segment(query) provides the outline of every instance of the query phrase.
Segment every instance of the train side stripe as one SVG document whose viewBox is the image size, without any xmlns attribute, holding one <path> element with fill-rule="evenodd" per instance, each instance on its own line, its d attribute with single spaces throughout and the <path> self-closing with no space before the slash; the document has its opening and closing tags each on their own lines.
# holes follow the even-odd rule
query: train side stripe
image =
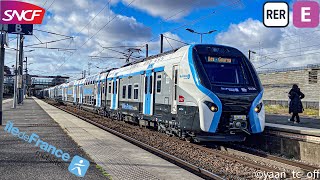
<svg viewBox="0 0 320 180">
<path fill-rule="evenodd" d="M 252 134 L 253 133 L 258 133 L 262 131 L 261 124 L 260 126 L 260 121 L 258 115 L 254 110 L 257 105 L 258 105 L 261 100 L 262 102 L 263 92 L 262 90 L 255 99 L 252 104 L 250 110 L 249 115 L 249 119 L 251 127 Z"/>
<path fill-rule="evenodd" d="M 192 45 L 189 47 L 188 60 L 189 64 L 194 81 L 199 90 L 211 98 L 212 101 L 218 106 L 219 110 L 218 112 L 214 113 L 214 114 L 209 130 L 209 132 L 215 133 L 217 129 L 220 119 L 222 112 L 222 104 L 219 98 L 211 91 L 206 88 L 201 84 L 198 76 L 196 72 L 192 56 L 193 54 L 193 49 L 194 45 Z"/>
</svg>

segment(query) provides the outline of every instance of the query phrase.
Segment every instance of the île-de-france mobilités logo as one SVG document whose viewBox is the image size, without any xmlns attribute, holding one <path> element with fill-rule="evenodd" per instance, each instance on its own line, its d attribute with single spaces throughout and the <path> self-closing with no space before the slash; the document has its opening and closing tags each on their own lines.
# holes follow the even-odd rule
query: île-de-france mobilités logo
<svg viewBox="0 0 320 180">
<path fill-rule="evenodd" d="M 90 164 L 89 161 L 79 156 L 74 156 L 68 168 L 69 172 L 70 172 L 75 175 L 79 177 L 84 177 L 88 169 Z"/>
</svg>

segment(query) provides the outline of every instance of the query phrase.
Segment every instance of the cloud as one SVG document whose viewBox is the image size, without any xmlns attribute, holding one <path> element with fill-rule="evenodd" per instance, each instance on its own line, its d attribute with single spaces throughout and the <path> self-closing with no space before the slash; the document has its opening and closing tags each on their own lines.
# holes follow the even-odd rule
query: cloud
<svg viewBox="0 0 320 180">
<path fill-rule="evenodd" d="M 208 8 L 215 7 L 221 5 L 225 5 L 225 3 L 219 0 L 203 0 L 199 1 L 187 0 L 160 0 L 155 3 L 155 1 L 147 0 L 136 0 L 135 2 L 130 5 L 138 9 L 139 9 L 146 12 L 151 15 L 155 17 L 162 17 L 160 18 L 165 19 L 169 18 L 171 20 L 176 20 L 186 16 L 187 15 L 191 12 L 196 9 Z M 132 0 L 121 0 L 126 4 L 128 4 L 132 2 Z M 171 19 L 171 16 L 175 16 L 173 17 Z"/>
<path fill-rule="evenodd" d="M 75 37 L 76 38 L 57 42 L 33 46 L 34 47 L 64 48 L 75 49 L 78 51 L 63 51 L 35 48 L 34 52 L 25 54 L 33 64 L 28 67 L 34 70 L 40 71 L 45 75 L 53 75 L 64 74 L 69 72 L 80 71 L 85 68 L 89 60 L 89 55 L 112 56 L 119 56 L 120 54 L 113 52 L 103 51 L 102 46 L 118 46 L 136 44 L 142 44 L 151 38 L 152 34 L 151 29 L 138 21 L 133 17 L 117 14 L 111 10 L 104 0 L 95 0 L 95 3 L 85 0 L 69 0 L 65 1 L 59 0 L 48 0 L 44 7 L 46 9 L 53 3 L 46 15 L 44 25 L 35 25 L 34 29 L 38 29 Z M 26 36 L 25 45 L 29 45 L 62 39 L 66 37 L 46 33 L 34 30 L 34 35 L 38 36 Z M 98 65 L 105 67 L 110 64 L 116 67 L 124 64 L 117 59 L 111 59 L 107 61 L 103 61 Z M 10 60 L 15 60 L 15 51 L 6 54 L 6 63 Z M 44 4 L 44 0 L 23 0 L 41 6 Z M 119 2 L 116 0 L 111 0 L 110 6 Z M 15 40 L 10 43 L 11 48 L 15 47 Z M 95 15 L 104 7 L 105 7 L 98 16 Z M 24 49 L 27 50 L 33 49 L 32 46 Z M 114 18 L 113 22 L 108 22 Z M 95 17 L 94 21 L 89 21 L 94 18 Z"/>
<path fill-rule="evenodd" d="M 184 41 L 176 34 L 169 32 L 165 32 L 167 33 L 163 33 L 164 37 L 163 43 L 163 47 L 164 51 L 167 51 L 178 48 L 185 45 L 186 44 L 180 43 Z M 160 39 L 159 37 L 156 41 L 149 43 L 149 49 L 151 52 L 155 52 L 152 54 L 158 54 L 160 50 Z"/>
<path fill-rule="evenodd" d="M 295 28 L 291 21 L 289 26 L 285 28 L 266 28 L 259 20 L 248 19 L 238 24 L 231 24 L 227 31 L 218 34 L 215 39 L 216 43 L 235 47 L 242 51 L 246 55 L 248 55 L 248 49 L 253 50 L 258 54 L 255 54 L 252 61 L 256 68 L 261 67 L 257 70 L 273 69 L 277 69 L 290 67 L 305 66 L 305 65 L 318 63 L 318 59 L 320 54 L 318 50 L 320 43 L 319 44 L 320 32 L 320 28 L 314 29 L 303 29 Z"/>
<path fill-rule="evenodd" d="M 280 41 L 282 33 L 282 31 L 278 28 L 266 28 L 260 21 L 251 19 L 247 19 L 247 20 L 238 24 L 231 24 L 226 32 L 222 32 L 217 35 L 215 41 L 219 44 L 231 45 L 239 48 L 244 51 L 245 50 L 247 51 L 248 49 L 257 47 L 257 44 L 265 48 L 271 48 L 277 46 Z"/>
</svg>

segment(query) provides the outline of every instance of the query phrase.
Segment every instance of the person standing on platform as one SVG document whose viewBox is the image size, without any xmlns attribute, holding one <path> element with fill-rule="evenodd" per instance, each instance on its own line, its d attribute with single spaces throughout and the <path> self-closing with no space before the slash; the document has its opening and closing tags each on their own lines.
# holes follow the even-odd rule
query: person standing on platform
<svg viewBox="0 0 320 180">
<path fill-rule="evenodd" d="M 302 113 L 304 109 L 301 101 L 305 96 L 300 90 L 300 89 L 297 84 L 294 84 L 288 95 L 290 99 L 289 108 L 289 114 L 293 113 L 291 119 L 288 120 L 295 123 L 300 123 L 299 113 Z M 296 122 L 295 120 L 296 117 Z"/>
</svg>

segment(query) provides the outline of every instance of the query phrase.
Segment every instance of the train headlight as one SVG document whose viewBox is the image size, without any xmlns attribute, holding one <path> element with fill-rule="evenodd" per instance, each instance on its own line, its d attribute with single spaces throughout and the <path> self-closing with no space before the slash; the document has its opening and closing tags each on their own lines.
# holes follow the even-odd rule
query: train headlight
<svg viewBox="0 0 320 180">
<path fill-rule="evenodd" d="M 217 112 L 219 110 L 217 105 L 211 102 L 207 101 L 204 102 L 212 112 Z"/>
<path fill-rule="evenodd" d="M 260 113 L 261 109 L 262 109 L 263 105 L 264 104 L 260 103 L 254 108 L 254 110 L 256 113 Z"/>
</svg>

